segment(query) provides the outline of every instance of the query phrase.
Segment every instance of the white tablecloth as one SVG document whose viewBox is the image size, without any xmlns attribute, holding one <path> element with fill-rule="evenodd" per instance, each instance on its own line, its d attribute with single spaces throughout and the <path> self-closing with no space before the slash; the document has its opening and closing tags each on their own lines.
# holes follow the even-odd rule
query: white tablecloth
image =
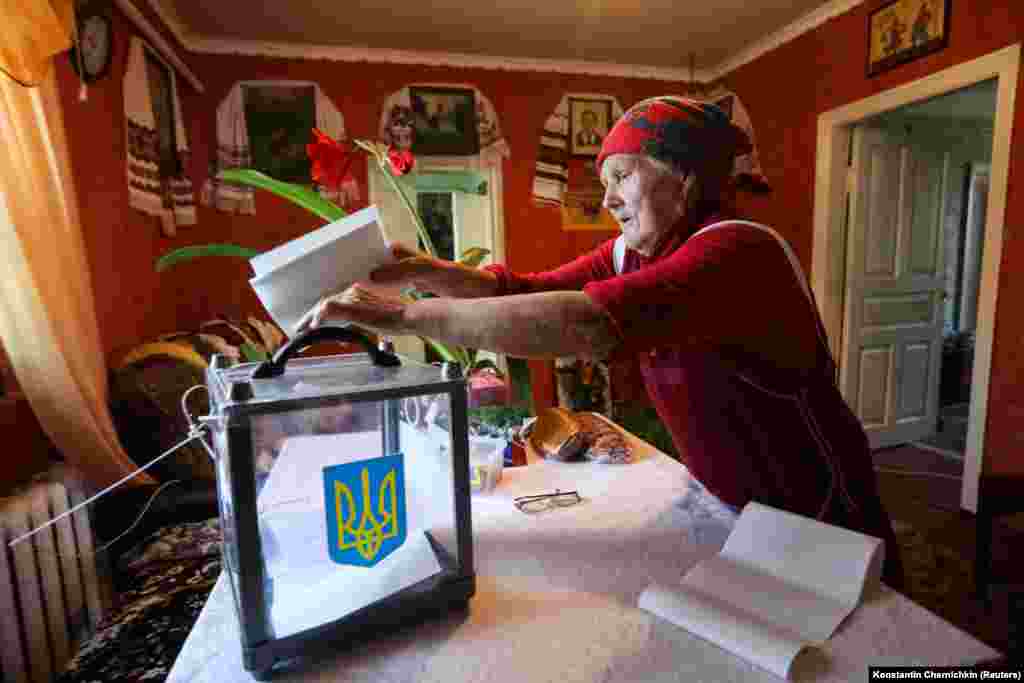
<svg viewBox="0 0 1024 683">
<path fill-rule="evenodd" d="M 706 495 L 693 495 L 690 476 L 685 467 L 631 436 L 638 461 L 627 465 L 533 462 L 527 467 L 507 468 L 496 491 L 473 497 L 473 527 L 478 590 L 467 613 L 424 624 L 348 652 L 276 673 L 277 681 L 378 681 L 418 683 L 465 681 L 553 682 L 632 681 L 743 682 L 780 680 L 635 606 L 640 592 L 653 581 L 673 584 L 701 558 L 718 551 L 729 531 L 729 514 Z M 860 606 L 825 645 L 796 660 L 794 681 L 866 681 L 868 665 L 964 665 L 999 656 L 997 652 L 883 585 Z M 227 579 L 222 574 L 167 679 L 169 683 L 230 683 L 254 680 L 242 667 L 239 633 Z M 526 516 L 511 504 L 515 496 L 553 491 L 577 489 L 585 500 L 576 506 Z"/>
</svg>

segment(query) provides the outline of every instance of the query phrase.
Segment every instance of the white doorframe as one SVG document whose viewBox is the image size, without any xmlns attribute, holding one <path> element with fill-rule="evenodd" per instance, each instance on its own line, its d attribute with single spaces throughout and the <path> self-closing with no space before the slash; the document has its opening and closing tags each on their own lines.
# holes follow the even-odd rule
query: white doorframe
<svg viewBox="0 0 1024 683">
<path fill-rule="evenodd" d="M 837 362 L 842 362 L 840 343 L 843 327 L 846 247 L 845 225 L 847 166 L 853 127 L 864 119 L 919 101 L 960 89 L 991 78 L 998 78 L 989 192 L 984 237 L 984 248 L 970 402 L 970 410 L 960 506 L 973 512 L 977 509 L 978 486 L 981 470 L 988 400 L 995 312 L 1001 259 L 1012 127 L 1021 51 L 1019 43 L 819 115 L 816 163 L 814 228 L 811 275 L 812 288 L 820 306 L 831 349 Z"/>
</svg>

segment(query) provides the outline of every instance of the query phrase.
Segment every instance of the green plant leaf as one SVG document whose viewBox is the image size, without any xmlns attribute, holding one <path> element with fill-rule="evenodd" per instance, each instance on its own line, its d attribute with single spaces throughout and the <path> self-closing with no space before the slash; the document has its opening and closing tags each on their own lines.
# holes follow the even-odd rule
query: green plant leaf
<svg viewBox="0 0 1024 683">
<path fill-rule="evenodd" d="M 421 336 L 420 339 L 440 356 L 444 362 L 456 362 L 463 368 L 463 372 L 468 371 L 472 364 L 472 359 L 467 349 L 460 346 L 444 344 L 435 340 Z"/>
<path fill-rule="evenodd" d="M 456 361 L 462 366 L 464 372 L 468 372 L 473 365 L 476 353 L 475 350 L 452 344 L 453 345 L 445 345 L 449 352 L 454 356 Z"/>
<path fill-rule="evenodd" d="M 266 351 L 251 343 L 242 343 L 239 348 L 241 354 L 247 362 L 251 362 L 264 361 L 268 359 L 268 355 Z"/>
<path fill-rule="evenodd" d="M 265 190 L 277 195 L 309 211 L 330 222 L 335 221 L 346 216 L 346 212 L 334 203 L 324 198 L 311 188 L 274 179 L 258 171 L 250 169 L 229 169 L 220 172 L 217 177 L 226 181 L 250 186 Z"/>
<path fill-rule="evenodd" d="M 445 362 L 457 362 L 462 364 L 462 362 L 453 351 L 450 347 L 425 337 L 420 337 L 426 345 L 433 349 Z"/>
<path fill-rule="evenodd" d="M 491 252 L 487 249 L 479 247 L 471 247 L 463 252 L 463 253 L 457 260 L 458 263 L 472 267 L 477 267 Z"/>
<path fill-rule="evenodd" d="M 523 421 L 532 416 L 531 410 L 523 406 L 489 405 L 469 409 L 468 414 L 471 424 L 478 423 L 484 423 L 496 430 L 503 430 L 513 427 L 519 428 Z"/>
<path fill-rule="evenodd" d="M 419 290 L 414 287 L 410 287 L 402 290 L 402 294 L 413 300 L 420 300 L 430 298 L 436 298 L 436 295 L 428 292 L 424 292 Z"/>
<path fill-rule="evenodd" d="M 156 271 L 160 272 L 177 264 L 191 260 L 195 258 L 206 256 L 227 256 L 241 258 L 248 260 L 258 255 L 260 251 L 230 244 L 209 244 L 181 247 L 161 256 L 156 262 L 155 267 Z"/>
</svg>

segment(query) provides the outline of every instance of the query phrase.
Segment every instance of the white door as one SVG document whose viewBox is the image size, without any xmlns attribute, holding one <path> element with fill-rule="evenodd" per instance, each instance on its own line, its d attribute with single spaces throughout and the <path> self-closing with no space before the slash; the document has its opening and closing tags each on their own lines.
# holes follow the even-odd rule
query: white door
<svg viewBox="0 0 1024 683">
<path fill-rule="evenodd" d="M 844 397 L 863 423 L 873 449 L 920 439 L 934 432 L 937 423 L 939 374 L 942 346 L 944 283 L 942 229 L 945 191 L 950 168 L 950 153 L 930 150 L 927 142 L 914 141 L 890 129 L 859 126 L 854 131 L 848 182 L 848 235 L 844 321 L 840 383 Z"/>
</svg>

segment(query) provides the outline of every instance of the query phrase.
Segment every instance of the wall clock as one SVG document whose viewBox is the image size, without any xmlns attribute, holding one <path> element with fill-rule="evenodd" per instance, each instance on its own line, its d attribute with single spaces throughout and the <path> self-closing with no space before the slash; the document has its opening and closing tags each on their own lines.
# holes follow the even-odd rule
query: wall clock
<svg viewBox="0 0 1024 683">
<path fill-rule="evenodd" d="M 110 18 L 96 9 L 84 9 L 79 11 L 77 18 L 78 41 L 76 46 L 71 49 L 70 58 L 74 69 L 85 82 L 91 83 L 104 76 L 109 69 L 112 56 L 112 24 Z"/>
</svg>

